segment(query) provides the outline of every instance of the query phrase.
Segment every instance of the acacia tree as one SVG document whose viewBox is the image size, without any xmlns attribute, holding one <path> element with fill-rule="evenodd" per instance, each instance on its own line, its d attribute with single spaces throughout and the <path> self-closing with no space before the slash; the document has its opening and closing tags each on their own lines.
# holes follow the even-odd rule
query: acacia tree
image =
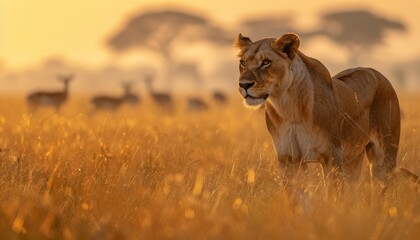
<svg viewBox="0 0 420 240">
<path fill-rule="evenodd" d="M 296 32 L 296 30 L 293 31 L 293 19 L 289 17 L 285 16 L 275 16 L 269 17 L 265 16 L 263 17 L 259 17 L 248 20 L 244 20 L 240 25 L 241 32 L 245 35 L 257 39 L 272 37 L 276 38 L 287 32 Z"/>
<path fill-rule="evenodd" d="M 211 24 L 208 20 L 203 17 L 188 13 L 175 10 L 160 10 L 162 11 L 148 12 L 144 13 L 137 16 L 128 21 L 127 25 L 120 30 L 110 39 L 108 43 L 112 49 L 118 52 L 123 52 L 130 49 L 147 49 L 159 54 L 162 56 L 167 72 L 166 79 L 170 81 L 175 65 L 175 61 L 173 53 L 177 42 L 187 42 L 192 43 L 202 41 L 218 44 L 232 44 L 232 39 L 225 31 L 218 27 Z"/>
<path fill-rule="evenodd" d="M 348 50 L 350 57 L 350 62 L 353 64 L 357 63 L 360 58 L 366 54 L 371 53 L 374 47 L 383 43 L 387 32 L 394 31 L 405 32 L 406 28 L 404 24 L 398 21 L 388 19 L 374 14 L 366 10 L 352 10 L 348 11 L 344 11 L 330 12 L 323 15 L 320 29 L 312 32 L 306 33 L 305 36 L 310 37 L 321 35 L 326 36 L 338 43 L 345 46 Z"/>
</svg>

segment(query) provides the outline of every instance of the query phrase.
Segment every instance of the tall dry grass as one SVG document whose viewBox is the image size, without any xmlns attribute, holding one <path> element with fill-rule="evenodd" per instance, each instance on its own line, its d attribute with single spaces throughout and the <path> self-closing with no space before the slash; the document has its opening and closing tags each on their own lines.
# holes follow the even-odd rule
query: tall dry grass
<svg viewBox="0 0 420 240">
<path fill-rule="evenodd" d="M 305 201 L 298 204 L 290 201 L 281 185 L 278 168 L 270 138 L 266 130 L 262 111 L 246 111 L 235 94 L 231 99 L 237 100 L 224 107 L 218 107 L 202 113 L 186 113 L 180 108 L 173 114 L 161 112 L 148 103 L 135 108 L 124 108 L 114 114 L 106 113 L 89 114 L 85 99 L 73 100 L 58 114 L 48 109 L 29 114 L 21 97 L 3 97 L 0 102 L 0 233 L 2 239 L 249 239 L 416 239 L 420 234 L 420 204 L 418 192 L 410 183 L 403 182 L 391 187 L 383 197 L 370 185 L 367 176 L 338 202 L 328 202 L 325 196 L 322 178 L 318 166 L 313 166 L 310 176 L 301 175 L 306 191 Z M 405 114 L 398 163 L 415 172 L 420 173 L 420 110 L 417 103 L 420 99 L 409 95 L 400 97 Z"/>
</svg>

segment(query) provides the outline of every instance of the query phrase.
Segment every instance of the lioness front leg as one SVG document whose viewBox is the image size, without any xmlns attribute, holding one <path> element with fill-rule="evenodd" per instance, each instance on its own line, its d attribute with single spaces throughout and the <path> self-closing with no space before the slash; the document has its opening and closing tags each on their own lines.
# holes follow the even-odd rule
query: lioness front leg
<svg viewBox="0 0 420 240">
<path fill-rule="evenodd" d="M 337 201 L 342 194 L 344 190 L 344 182 L 343 161 L 343 157 L 342 150 L 340 146 L 335 146 L 332 150 L 331 154 L 322 156 L 323 160 L 322 169 L 323 167 L 324 178 L 327 184 L 326 188 L 327 192 L 327 198 L 333 201 Z"/>
<path fill-rule="evenodd" d="M 282 180 L 283 184 L 286 189 L 294 185 L 295 185 L 296 180 L 295 178 L 296 174 L 299 169 L 299 163 L 297 162 L 293 162 L 292 158 L 289 156 L 283 156 L 278 159 L 279 160 L 280 168 L 282 172 Z"/>
<path fill-rule="evenodd" d="M 296 177 L 299 170 L 307 171 L 307 164 L 300 160 L 294 159 L 289 156 L 279 156 L 278 158 L 280 166 L 280 170 L 282 174 L 282 182 L 285 189 L 289 196 L 302 205 L 304 205 L 305 200 L 304 191 L 301 186 L 299 186 L 298 180 Z"/>
</svg>

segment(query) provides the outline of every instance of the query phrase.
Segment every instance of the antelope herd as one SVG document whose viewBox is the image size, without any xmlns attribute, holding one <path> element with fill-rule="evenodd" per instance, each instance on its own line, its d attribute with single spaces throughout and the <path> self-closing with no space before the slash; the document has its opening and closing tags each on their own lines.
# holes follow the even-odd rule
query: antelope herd
<svg viewBox="0 0 420 240">
<path fill-rule="evenodd" d="M 37 91 L 29 94 L 26 99 L 29 110 L 33 112 L 42 107 L 55 109 L 58 113 L 68 99 L 69 93 L 69 85 L 73 78 L 73 74 L 68 75 L 58 75 L 57 80 L 63 83 L 63 87 L 61 90 L 53 91 Z M 135 106 L 142 102 L 142 98 L 133 91 L 133 83 L 124 81 L 120 83 L 123 90 L 123 94 L 119 96 L 105 95 L 97 95 L 92 97 L 90 101 L 92 112 L 99 111 L 109 111 L 113 112 L 125 105 Z M 154 77 L 151 75 L 146 75 L 144 79 L 145 89 L 151 102 L 153 103 L 153 106 L 163 111 L 170 112 L 174 111 L 176 103 L 170 92 L 159 91 L 155 89 L 154 82 Z M 212 93 L 210 101 L 206 101 L 200 96 L 191 96 L 186 98 L 185 110 L 191 112 L 209 110 L 212 104 L 223 105 L 227 103 L 228 99 L 225 93 L 219 90 L 217 90 Z"/>
<path fill-rule="evenodd" d="M 114 111 L 121 107 L 123 103 L 127 103 L 131 105 L 135 105 L 139 103 L 140 99 L 137 95 L 137 94 L 131 92 L 132 87 L 130 83 L 123 83 L 122 86 L 124 90 L 124 94 L 122 96 L 118 97 L 111 96 L 101 95 L 96 96 L 91 99 L 91 102 L 94 108 L 94 110 L 109 110 Z"/>
</svg>

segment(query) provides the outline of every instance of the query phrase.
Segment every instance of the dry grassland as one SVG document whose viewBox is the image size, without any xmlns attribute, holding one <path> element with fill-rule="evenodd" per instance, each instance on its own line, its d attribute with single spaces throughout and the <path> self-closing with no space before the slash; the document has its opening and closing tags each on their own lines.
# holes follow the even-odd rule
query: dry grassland
<svg viewBox="0 0 420 240">
<path fill-rule="evenodd" d="M 363 181 L 338 202 L 333 203 L 326 201 L 322 179 L 318 167 L 313 165 L 310 176 L 301 176 L 308 196 L 303 204 L 291 204 L 282 186 L 271 140 L 265 128 L 263 112 L 244 109 L 238 95 L 232 95 L 230 104 L 201 113 L 186 113 L 180 108 L 173 115 L 160 111 L 147 102 L 135 108 L 126 107 L 113 114 L 107 113 L 87 114 L 88 107 L 84 99 L 70 101 L 59 114 L 49 110 L 42 110 L 35 113 L 28 113 L 22 97 L 2 96 L 0 104 L 0 239 L 290 239 L 417 239 L 420 235 L 420 197 L 413 184 L 402 182 L 390 188 L 383 197 L 370 187 L 369 178 L 365 175 Z M 405 95 L 400 97 L 404 112 L 401 142 L 398 164 L 420 174 L 420 97 Z"/>
</svg>

